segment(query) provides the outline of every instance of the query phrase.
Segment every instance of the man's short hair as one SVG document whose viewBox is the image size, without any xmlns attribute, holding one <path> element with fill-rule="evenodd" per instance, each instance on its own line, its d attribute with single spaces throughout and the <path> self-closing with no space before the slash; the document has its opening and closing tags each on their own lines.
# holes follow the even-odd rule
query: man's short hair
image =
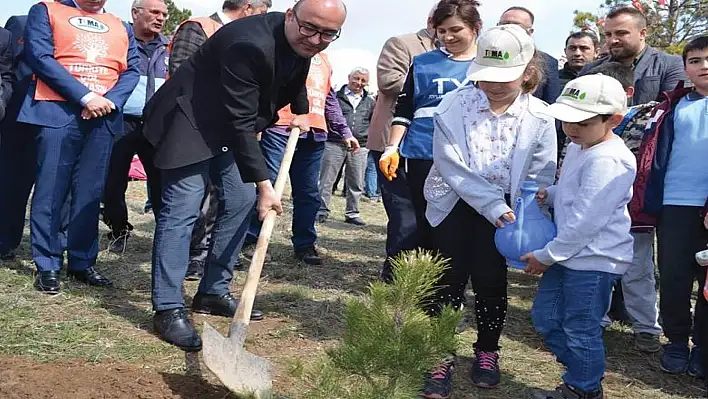
<svg viewBox="0 0 708 399">
<path fill-rule="evenodd" d="M 368 75 L 370 74 L 369 70 L 363 67 L 357 67 L 353 69 L 348 76 L 351 76 L 357 73 L 361 74 Z"/>
<path fill-rule="evenodd" d="M 582 75 L 595 74 L 602 74 L 613 78 L 620 82 L 625 91 L 634 85 L 634 71 L 631 66 L 627 66 L 619 62 L 613 61 L 605 62 L 591 69 Z"/>
<path fill-rule="evenodd" d="M 592 31 L 582 30 L 584 31 L 579 31 L 571 34 L 566 40 L 565 45 L 567 47 L 570 40 L 575 39 L 590 38 L 593 43 L 595 49 L 600 49 L 600 43 L 598 38 Z"/>
<path fill-rule="evenodd" d="M 225 0 L 222 6 L 222 10 L 234 11 L 240 8 L 249 4 L 254 7 L 264 6 L 264 5 L 268 8 L 272 7 L 272 0 Z"/>
<path fill-rule="evenodd" d="M 704 34 L 687 41 L 688 42 L 684 48 L 682 55 L 684 66 L 686 66 L 687 59 L 688 57 L 688 53 L 692 51 L 698 51 L 708 49 L 708 35 Z"/>
<path fill-rule="evenodd" d="M 134 0 L 132 4 L 131 8 L 137 8 L 144 7 L 146 0 Z M 166 4 L 164 0 L 159 0 L 161 3 Z"/>
<path fill-rule="evenodd" d="M 520 6 L 513 6 L 504 11 L 502 15 L 510 11 L 521 11 L 526 13 L 530 16 L 531 24 L 533 25 L 535 21 L 535 17 L 533 13 L 527 8 Z"/>
<path fill-rule="evenodd" d="M 640 29 L 643 29 L 647 27 L 647 20 L 645 14 L 636 8 L 632 6 L 620 6 L 614 8 L 607 14 L 606 19 L 613 19 L 622 15 L 628 15 L 634 18 L 637 22 Z"/>
</svg>

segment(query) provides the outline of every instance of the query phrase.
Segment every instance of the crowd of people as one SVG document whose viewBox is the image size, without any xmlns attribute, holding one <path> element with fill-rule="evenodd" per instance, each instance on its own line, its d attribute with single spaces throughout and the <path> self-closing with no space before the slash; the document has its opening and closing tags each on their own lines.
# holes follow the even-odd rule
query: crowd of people
<svg viewBox="0 0 708 399">
<path fill-rule="evenodd" d="M 161 33 L 169 12 L 164 0 L 134 0 L 130 24 L 103 10 L 107 0 L 66 0 L 38 2 L 25 16 L 12 16 L 0 33 L 0 140 L 0 261 L 13 261 L 21 241 L 30 194 L 30 248 L 37 269 L 35 287 L 46 294 L 58 294 L 66 254 L 66 276 L 89 285 L 107 287 L 113 283 L 96 269 L 100 216 L 109 228 L 109 251 L 129 251 L 131 230 L 125 196 L 131 162 L 137 153 L 147 175 L 148 197 L 156 220 L 152 259 L 152 296 L 155 330 L 162 339 L 186 351 L 200 351 L 201 339 L 190 319 L 182 292 L 183 280 L 200 280 L 190 311 L 230 317 L 238 305 L 229 288 L 234 273 L 253 253 L 262 218 L 270 211 L 284 212 L 273 187 L 292 128 L 301 129 L 290 172 L 293 205 L 292 238 L 294 259 L 307 265 L 320 265 L 316 225 L 332 218 L 331 197 L 341 174 L 346 185 L 345 223 L 366 226 L 358 208 L 362 195 L 381 199 L 388 218 L 382 281 L 392 281 L 391 260 L 404 251 L 422 247 L 452 260 L 440 280 L 438 295 L 425 309 L 434 317 L 446 306 L 462 309 L 468 282 L 473 290 L 477 332 L 471 381 L 481 389 L 500 385 L 500 341 L 508 306 L 506 259 L 495 249 L 494 232 L 517 219 L 512 208 L 525 181 L 538 185 L 537 201 L 553 216 L 559 234 L 545 247 L 522 256 L 528 273 L 542 275 L 532 310 L 533 324 L 566 371 L 557 390 L 529 392 L 536 399 L 603 399 L 605 352 L 601 331 L 615 319 L 632 324 L 637 351 L 661 353 L 662 371 L 702 378 L 708 355 L 708 308 L 701 292 L 693 312 L 691 301 L 695 281 L 703 290 L 706 274 L 693 257 L 708 244 L 706 151 L 708 146 L 708 37 L 704 33 L 687 41 L 681 57 L 648 46 L 645 14 L 631 6 L 614 8 L 605 18 L 602 37 L 583 29 L 566 39 L 565 66 L 534 46 L 534 12 L 521 6 L 506 9 L 495 27 L 484 28 L 476 0 L 442 0 L 429 12 L 425 29 L 386 40 L 377 63 L 377 96 L 367 91 L 370 71 L 356 67 L 339 91 L 331 83 L 332 67 L 324 50 L 339 37 L 348 11 L 340 0 L 301 0 L 284 13 L 269 11 L 271 0 L 227 0 L 214 15 L 187 19 L 168 38 Z M 422 390 L 425 398 L 450 398 L 455 359 L 452 353 L 427 375 Z M 659 299 L 655 282 L 654 239 L 658 242 Z M 253 309 L 252 320 L 266 317 Z"/>
</svg>

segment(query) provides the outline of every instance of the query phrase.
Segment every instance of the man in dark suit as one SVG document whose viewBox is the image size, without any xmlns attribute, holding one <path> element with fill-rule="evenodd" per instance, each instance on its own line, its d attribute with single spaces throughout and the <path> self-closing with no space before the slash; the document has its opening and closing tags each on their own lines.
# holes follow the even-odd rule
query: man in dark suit
<svg viewBox="0 0 708 399">
<path fill-rule="evenodd" d="M 2 121 L 6 113 L 6 108 L 12 95 L 13 84 L 14 80 L 13 67 L 13 54 L 11 45 L 12 41 L 11 32 L 8 30 L 0 28 L 0 121 Z"/>
<path fill-rule="evenodd" d="M 131 27 L 115 16 L 104 12 L 105 0 L 66 0 L 35 4 L 29 11 L 25 33 L 25 60 L 38 79 L 32 81 L 19 113 L 18 121 L 34 125 L 37 133 L 37 172 L 30 215 L 32 252 L 38 271 L 35 285 L 38 290 L 50 294 L 59 293 L 59 272 L 62 266 L 64 249 L 68 254 L 67 275 L 88 285 L 109 286 L 112 282 L 94 269 L 98 253 L 98 223 L 101 197 L 114 136 L 123 132 L 122 108 L 139 79 L 139 59 Z M 71 198 L 66 246 L 61 237 L 62 209 L 70 192 Z"/>
<path fill-rule="evenodd" d="M 634 93 L 631 105 L 639 105 L 659 100 L 662 92 L 674 90 L 680 81 L 686 81 L 682 57 L 663 53 L 647 45 L 646 36 L 648 31 L 646 18 L 643 13 L 633 7 L 620 7 L 612 10 L 605 18 L 604 33 L 610 55 L 588 64 L 581 70 L 581 75 L 603 63 L 613 61 L 617 61 L 634 68 Z"/>
<path fill-rule="evenodd" d="M 217 12 L 208 17 L 197 17 L 184 21 L 177 29 L 170 44 L 169 73 L 174 74 L 179 66 L 196 52 L 203 45 L 206 40 L 227 23 L 249 16 L 263 14 L 272 6 L 272 0 L 225 0 L 222 6 L 222 11 Z M 199 280 L 203 274 L 210 240 L 218 209 L 218 196 L 213 186 L 208 184 L 201 206 L 201 212 L 192 232 L 190 247 L 190 259 L 186 276 L 186 280 Z"/>
<path fill-rule="evenodd" d="M 545 62 L 545 68 L 544 72 L 545 78 L 544 82 L 537 88 L 533 95 L 538 98 L 550 104 L 554 103 L 560 94 L 561 90 L 558 74 L 558 62 L 555 58 L 544 52 L 539 51 Z M 528 34 L 532 36 L 534 32 L 533 25 L 535 21 L 535 16 L 529 9 L 522 7 L 515 6 L 508 9 L 504 12 L 500 18 L 499 25 L 510 24 L 514 24 L 523 28 Z"/>
<path fill-rule="evenodd" d="M 269 173 L 256 135 L 275 122 L 276 111 L 290 102 L 295 117 L 290 125 L 309 131 L 308 114 L 309 108 L 305 84 L 311 57 L 325 49 L 330 43 L 324 39 L 339 33 L 346 17 L 346 7 L 338 0 L 302 0 L 285 13 L 272 13 L 245 18 L 223 27 L 186 61 L 147 104 L 144 115 L 146 120 L 145 137 L 156 147 L 155 166 L 162 171 L 162 209 L 157 218 L 153 251 L 153 300 L 155 330 L 166 341 L 188 351 L 201 350 L 201 339 L 186 315 L 182 287 L 189 259 L 189 241 L 208 179 L 217 189 L 220 205 L 205 271 L 191 308 L 199 312 L 232 317 L 238 303 L 230 294 L 229 286 L 238 252 L 243 242 L 256 195 L 255 182 L 258 193 L 257 211 L 261 220 L 271 209 L 282 213 L 282 206 L 269 179 Z"/>
</svg>

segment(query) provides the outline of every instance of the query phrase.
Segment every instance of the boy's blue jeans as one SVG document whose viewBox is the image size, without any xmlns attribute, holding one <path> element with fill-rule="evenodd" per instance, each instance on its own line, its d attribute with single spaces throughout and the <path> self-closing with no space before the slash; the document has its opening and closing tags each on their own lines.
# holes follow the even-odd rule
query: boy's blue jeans
<svg viewBox="0 0 708 399">
<path fill-rule="evenodd" d="M 583 392 L 592 392 L 600 389 L 601 383 L 605 370 L 605 353 L 602 332 L 601 322 L 609 307 L 612 285 L 622 276 L 605 272 L 572 270 L 555 263 L 548 269 L 541 279 L 532 310 L 533 323 L 536 330 L 544 336 L 545 343 L 557 358 L 566 368 L 566 373 L 563 377 L 564 383 Z"/>
</svg>

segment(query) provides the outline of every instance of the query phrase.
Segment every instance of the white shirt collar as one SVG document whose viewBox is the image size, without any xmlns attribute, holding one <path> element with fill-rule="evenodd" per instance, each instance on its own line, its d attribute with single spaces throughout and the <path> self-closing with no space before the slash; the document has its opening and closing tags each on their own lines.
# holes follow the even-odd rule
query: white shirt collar
<svg viewBox="0 0 708 399">
<path fill-rule="evenodd" d="M 222 23 L 222 25 L 225 25 L 232 21 L 223 11 L 217 11 L 217 15 Z"/>
<path fill-rule="evenodd" d="M 82 9 L 76 0 L 72 0 L 75 6 L 80 9 L 84 11 L 87 11 Z M 105 9 L 102 8 L 101 11 L 100 11 L 96 13 L 102 14 L 100 13 L 105 13 Z"/>
</svg>

